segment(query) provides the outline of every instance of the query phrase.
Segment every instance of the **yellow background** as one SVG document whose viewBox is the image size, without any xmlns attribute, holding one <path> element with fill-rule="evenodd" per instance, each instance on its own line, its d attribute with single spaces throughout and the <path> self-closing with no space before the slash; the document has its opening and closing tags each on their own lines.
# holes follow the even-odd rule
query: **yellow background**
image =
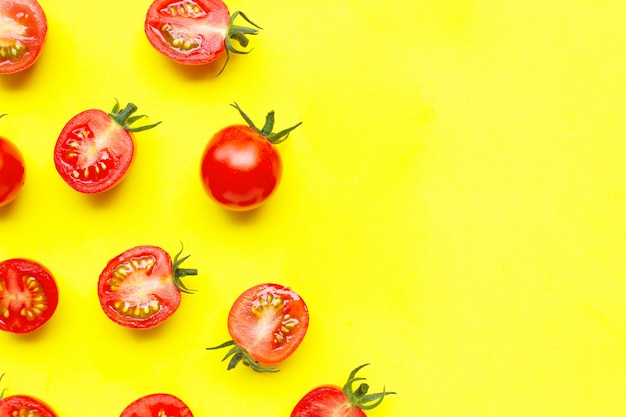
<svg viewBox="0 0 626 417">
<path fill-rule="evenodd" d="M 626 284 L 626 174 L 626 3 L 620 0 L 438 0 L 228 1 L 230 11 L 241 10 L 265 29 L 250 41 L 255 50 L 248 56 L 234 56 L 222 76 L 214 77 L 221 64 L 191 69 L 170 62 L 149 46 L 142 27 L 150 1 L 40 0 L 49 21 L 49 37 L 39 62 L 25 73 L 0 78 L 0 132 L 20 146 L 27 164 L 27 182 L 16 202 L 0 210 L 0 258 L 27 257 L 41 262 L 55 274 L 60 292 L 59 308 L 45 327 L 31 335 L 0 334 L 0 364 L 8 394 L 32 394 L 45 400 L 62 416 L 116 416 L 136 397 L 164 391 L 181 397 L 197 416 L 286 416 L 307 391 L 322 383 L 342 384 L 352 368 L 371 361 L 362 372 L 375 391 L 385 386 L 398 392 L 368 416 L 490 417 L 623 416 L 626 411 Z M 216 130 L 242 120 L 229 104 L 235 101 L 259 124 L 273 108 L 278 129 L 304 122 L 280 148 L 285 172 L 278 191 L 265 206 L 251 213 L 228 213 L 208 199 L 199 182 L 199 161 L 204 145 Z M 179 311 L 162 326 L 142 333 L 117 326 L 102 313 L 96 295 L 97 277 L 110 258 L 135 245 L 152 244 L 177 253 L 181 240 L 191 257 L 186 263 L 201 273 L 185 282 L 199 293 L 184 296 Z M 135 103 L 148 122 L 163 121 L 157 128 L 136 134 L 137 156 L 123 184 L 100 196 L 84 196 L 72 190 L 58 176 L 52 160 L 53 145 L 66 121 L 88 107 L 110 111 L 115 100 Z M 220 352 L 203 350 L 227 340 L 226 316 L 234 299 L 247 288 L 262 282 L 279 282 L 298 291 L 310 307 L 311 324 L 302 346 L 274 374 L 256 374 L 244 367 L 227 372 Z"/>
</svg>

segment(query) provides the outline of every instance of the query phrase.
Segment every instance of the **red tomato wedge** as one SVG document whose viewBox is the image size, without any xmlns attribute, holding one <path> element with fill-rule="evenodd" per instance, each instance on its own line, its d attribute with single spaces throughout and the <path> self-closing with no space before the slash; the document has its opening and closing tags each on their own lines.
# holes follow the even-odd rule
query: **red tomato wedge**
<svg viewBox="0 0 626 417">
<path fill-rule="evenodd" d="M 0 5 L 0 74 L 9 74 L 21 71 L 31 66 L 38 58 L 45 42 L 47 31 L 47 20 L 44 12 L 37 0 L 1 0 Z"/>
<path fill-rule="evenodd" d="M 356 377 L 356 373 L 368 364 L 364 364 L 353 370 L 343 388 L 333 385 L 325 385 L 315 388 L 304 396 L 297 404 L 291 413 L 291 417 L 366 417 L 364 410 L 370 410 L 378 406 L 383 400 L 386 395 L 396 394 L 393 392 L 388 392 L 384 390 L 378 393 L 368 394 L 369 386 L 365 383 L 361 383 L 357 389 L 353 391 L 353 384 L 357 381 L 365 380 L 366 378 Z"/>
<path fill-rule="evenodd" d="M 257 34 L 260 27 L 253 23 L 242 12 L 235 12 L 231 17 L 227 6 L 220 0 L 155 0 L 151 5 L 147 13 L 144 28 L 148 41 L 157 51 L 176 62 L 188 65 L 202 65 L 217 60 L 224 52 L 227 56 L 231 53 L 245 54 L 249 52 L 234 47 L 231 41 L 235 40 L 244 48 L 248 46 L 248 36 Z M 235 25 L 234 20 L 239 16 L 254 27 L 247 27 Z"/>
<path fill-rule="evenodd" d="M 0 330 L 21 334 L 31 332 L 43 326 L 52 316 L 56 309 L 58 302 L 58 289 L 52 274 L 44 267 L 36 262 L 24 259 L 10 259 L 0 262 Z"/>
<path fill-rule="evenodd" d="M 134 158 L 135 142 L 132 134 L 158 126 L 159 122 L 134 128 L 132 124 L 145 116 L 132 116 L 137 109 L 134 104 L 130 103 L 122 110 L 117 102 L 112 111 L 108 114 L 100 110 L 92 109 L 84 111 L 73 117 L 63 128 L 56 143 L 54 151 L 54 161 L 56 169 L 64 181 L 74 189 L 82 193 L 90 194 L 103 192 L 118 184 L 126 174 Z"/>
<path fill-rule="evenodd" d="M 181 283 L 184 276 L 198 274 L 196 269 L 184 269 L 178 268 L 189 256 L 179 259 L 180 252 L 175 256 L 173 261 L 168 253 L 156 246 L 138 246 L 125 251 L 109 261 L 99 277 L 98 286 L 98 295 L 103 312 L 114 322 L 125 327 L 136 329 L 142 329 L 154 327 L 168 319 L 178 308 L 181 300 L 181 292 L 193 293 Z"/>
<path fill-rule="evenodd" d="M 25 166 L 23 156 L 17 147 L 6 138 L 0 137 L 0 207 L 11 202 L 16 198 L 23 186 L 25 181 Z M 0 114 L 0 118 L 4 116 Z"/>
<path fill-rule="evenodd" d="M 178 398 L 170 394 L 152 394 L 140 398 L 128 405 L 122 412 L 120 417 L 193 417 L 192 413 L 186 404 Z"/>
<path fill-rule="evenodd" d="M 56 415 L 49 406 L 40 400 L 33 397 L 22 395 L 16 395 L 0 399 L 0 416 L 5 417 L 56 417 Z"/>
<path fill-rule="evenodd" d="M 232 340 L 216 347 L 206 348 L 210 350 L 231 347 L 224 359 L 231 358 L 228 365 L 229 370 L 233 368 L 240 362 L 258 372 L 276 372 L 275 367 L 264 366 L 263 364 L 276 364 L 288 358 L 297 348 L 303 340 L 307 331 L 309 322 L 309 314 L 307 306 L 300 296 L 289 288 L 276 284 L 268 283 L 255 286 L 247 290 L 238 297 L 231 308 L 228 318 L 228 330 L 231 336 Z"/>
</svg>

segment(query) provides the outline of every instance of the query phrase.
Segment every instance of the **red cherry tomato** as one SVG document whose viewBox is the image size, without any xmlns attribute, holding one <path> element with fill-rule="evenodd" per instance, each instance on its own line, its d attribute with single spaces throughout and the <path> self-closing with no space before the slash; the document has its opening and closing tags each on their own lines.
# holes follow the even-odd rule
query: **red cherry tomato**
<svg viewBox="0 0 626 417">
<path fill-rule="evenodd" d="M 235 40 L 244 48 L 248 46 L 249 41 L 247 36 L 256 35 L 261 28 L 252 22 L 242 12 L 235 12 L 231 18 L 227 6 L 220 0 L 155 0 L 151 5 L 147 13 L 144 28 L 148 40 L 155 49 L 167 57 L 176 62 L 189 65 L 201 65 L 209 63 L 217 59 L 224 53 L 228 54 L 232 52 L 241 54 L 250 52 L 234 48 L 231 41 Z M 246 27 L 235 25 L 234 21 L 238 15 L 254 27 Z"/>
<path fill-rule="evenodd" d="M 360 384 L 357 390 L 353 390 L 353 383 L 357 381 L 366 379 L 356 377 L 356 373 L 367 364 L 360 366 L 353 370 L 343 388 L 333 385 L 325 385 L 315 388 L 304 396 L 297 404 L 291 414 L 291 417 L 366 417 L 364 410 L 371 410 L 380 404 L 386 395 L 395 394 L 394 392 L 388 392 L 384 391 L 379 393 L 368 394 L 369 386 L 364 383 Z"/>
<path fill-rule="evenodd" d="M 44 11 L 36 0 L 1 0 L 0 7 L 0 74 L 8 74 L 18 72 L 27 68 L 33 64 L 39 56 L 45 42 L 47 31 L 47 21 Z"/>
<path fill-rule="evenodd" d="M 227 369 L 232 369 L 240 362 L 256 371 L 262 372 L 266 371 L 275 372 L 276 368 L 264 366 L 262 364 L 276 364 L 288 358 L 297 348 L 303 340 L 307 331 L 309 322 L 309 313 L 306 304 L 298 294 L 286 287 L 276 284 L 267 283 L 255 286 L 247 290 L 238 297 L 231 308 L 228 318 L 228 330 L 233 340 L 219 346 L 206 348 L 210 350 L 227 347 L 231 347 L 224 359 L 231 358 Z"/>
<path fill-rule="evenodd" d="M 235 102 L 234 106 L 249 125 L 233 125 L 220 130 L 213 136 L 204 149 L 201 165 L 201 179 L 206 193 L 222 206 L 227 209 L 237 211 L 251 210 L 260 206 L 272 195 L 279 183 L 282 175 L 282 164 L 279 153 L 274 145 L 287 139 L 289 133 L 302 123 L 276 133 L 272 133 L 274 122 L 274 111 L 268 113 L 265 124 L 262 129 L 257 128 Z"/>
<path fill-rule="evenodd" d="M 137 329 L 150 328 L 162 323 L 178 309 L 181 299 L 181 291 L 188 293 L 194 292 L 183 285 L 182 280 L 184 276 L 198 274 L 196 269 L 184 269 L 178 268 L 189 256 L 179 259 L 180 251 L 174 258 L 173 263 L 169 254 L 159 247 L 153 246 L 138 246 L 125 251 L 109 261 L 99 277 L 98 288 L 98 295 L 103 312 L 114 322 L 125 327 Z"/>
<path fill-rule="evenodd" d="M 54 151 L 54 161 L 57 170 L 65 182 L 79 192 L 91 194 L 106 191 L 119 183 L 125 175 L 134 157 L 134 151 L 135 145 L 132 133 L 154 128 L 158 123 L 137 127 L 130 126 L 144 116 L 131 116 L 138 108 L 131 103 L 121 110 L 117 101 L 112 111 L 108 114 L 100 110 L 94 109 L 86 110 L 75 116 L 65 125 L 56 143 Z"/>
<path fill-rule="evenodd" d="M 0 399 L 0 416 L 5 417 L 56 417 L 56 415 L 49 406 L 40 400 L 33 397 L 22 395 L 16 395 Z"/>
<path fill-rule="evenodd" d="M 0 262 L 0 330 L 16 333 L 29 333 L 43 326 L 52 316 L 58 304 L 58 290 L 52 274 L 44 267 L 36 262 L 23 259 L 11 259 Z"/>
<path fill-rule="evenodd" d="M 7 139 L 0 137 L 0 206 L 6 205 L 15 199 L 23 186 L 25 179 L 25 164 L 21 153 L 17 147 Z"/>
<path fill-rule="evenodd" d="M 192 413 L 186 404 L 178 398 L 170 394 L 152 394 L 140 398 L 128 405 L 122 412 L 120 417 L 193 417 Z"/>
</svg>

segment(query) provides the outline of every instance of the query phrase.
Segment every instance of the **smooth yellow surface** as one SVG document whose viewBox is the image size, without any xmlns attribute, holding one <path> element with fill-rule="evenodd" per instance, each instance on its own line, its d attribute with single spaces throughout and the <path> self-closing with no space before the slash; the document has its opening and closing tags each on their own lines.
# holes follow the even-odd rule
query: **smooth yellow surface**
<svg viewBox="0 0 626 417">
<path fill-rule="evenodd" d="M 626 208 L 626 3 L 620 0 L 537 0 L 259 1 L 228 1 L 230 11 L 241 10 L 265 29 L 251 41 L 255 51 L 246 56 L 233 56 L 222 76 L 214 77 L 221 64 L 191 69 L 170 62 L 149 46 L 142 27 L 150 1 L 40 0 L 49 20 L 49 38 L 39 62 L 24 74 L 0 77 L 0 131 L 23 150 L 28 170 L 26 184 L 17 201 L 0 210 L 0 258 L 27 257 L 40 261 L 56 275 L 60 293 L 59 308 L 48 325 L 30 336 L 0 334 L 0 363 L 6 395 L 31 394 L 46 400 L 62 416 L 117 416 L 128 403 L 145 394 L 168 391 L 184 400 L 197 416 L 286 416 L 307 391 L 322 383 L 341 384 L 356 365 L 371 362 L 362 372 L 375 391 L 385 387 L 396 392 L 369 416 L 498 417 L 617 417 L 626 415 Z M 251 213 L 227 213 L 205 196 L 198 175 L 201 152 L 212 133 L 241 119 L 229 103 L 236 101 L 260 124 L 273 108 L 278 129 L 304 122 L 279 149 L 284 161 L 284 180 L 268 204 Z M 101 312 L 96 293 L 97 277 L 110 258 L 137 244 L 154 244 L 176 253 L 182 240 L 191 257 L 186 263 L 201 272 L 185 282 L 199 293 L 184 296 L 179 311 L 154 331 L 132 331 L 115 325 Z M 115 100 L 135 103 L 148 122 L 163 121 L 156 129 L 136 134 L 137 156 L 123 184 L 102 196 L 84 196 L 72 190 L 58 176 L 52 160 L 53 145 L 66 121 L 88 107 L 110 110 Z M 311 309 L 310 329 L 301 347 L 273 374 L 256 374 L 244 367 L 226 372 L 221 353 L 203 350 L 227 340 L 226 316 L 234 299 L 247 288 L 262 282 L 279 282 L 299 292 Z"/>
</svg>

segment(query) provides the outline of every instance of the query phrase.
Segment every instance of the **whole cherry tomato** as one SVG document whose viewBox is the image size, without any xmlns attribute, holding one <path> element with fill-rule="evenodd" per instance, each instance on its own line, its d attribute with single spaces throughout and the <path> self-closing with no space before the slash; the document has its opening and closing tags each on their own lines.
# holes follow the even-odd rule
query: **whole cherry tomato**
<svg viewBox="0 0 626 417">
<path fill-rule="evenodd" d="M 25 179 L 25 167 L 24 160 L 21 153 L 17 147 L 6 138 L 0 137 L 0 206 L 6 205 L 15 199 L 24 185 Z M 0 114 L 0 118 L 4 116 Z"/>
<path fill-rule="evenodd" d="M 31 66 L 38 58 L 45 42 L 47 31 L 47 20 L 44 12 L 37 0 L 1 0 L 0 5 L 0 74 L 9 74 L 21 71 Z"/>
<path fill-rule="evenodd" d="M 275 145 L 286 140 L 290 132 L 299 126 L 301 122 L 277 133 L 273 133 L 274 121 L 274 111 L 268 112 L 265 124 L 260 130 L 235 102 L 232 106 L 236 108 L 248 125 L 232 125 L 220 130 L 210 139 L 203 152 L 201 166 L 201 175 L 202 183 L 207 194 L 223 207 L 230 210 L 239 211 L 249 210 L 259 207 L 272 195 L 279 183 L 282 175 L 282 162 Z"/>
</svg>

